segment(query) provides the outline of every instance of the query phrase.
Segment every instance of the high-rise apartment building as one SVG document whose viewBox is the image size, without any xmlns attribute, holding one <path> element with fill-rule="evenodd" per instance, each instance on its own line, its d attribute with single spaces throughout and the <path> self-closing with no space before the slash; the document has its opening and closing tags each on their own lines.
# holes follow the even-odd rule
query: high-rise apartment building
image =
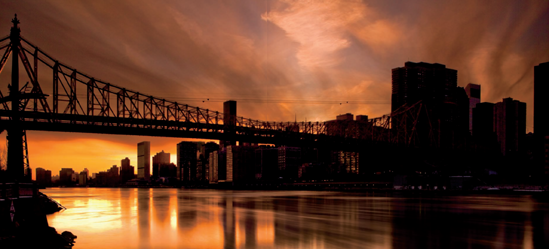
<svg viewBox="0 0 549 249">
<path fill-rule="evenodd" d="M 542 139 L 549 135 L 549 118 L 547 118 L 549 111 L 549 97 L 548 99 L 549 91 L 549 62 L 545 62 L 538 65 L 534 67 L 534 130 L 534 134 Z"/>
<path fill-rule="evenodd" d="M 302 165 L 301 158 L 301 149 L 298 147 L 294 147 L 282 146 L 278 148 L 278 169 L 280 176 L 286 179 L 298 179 L 298 168 Z"/>
<path fill-rule="evenodd" d="M 274 147 L 261 146 L 255 150 L 255 174 L 256 179 L 269 180 L 276 179 L 278 176 L 278 149 Z"/>
<path fill-rule="evenodd" d="M 464 88 L 469 99 L 469 129 L 472 134 L 473 126 L 473 110 L 476 106 L 478 104 L 481 102 L 481 86 L 476 84 L 470 83 Z"/>
<path fill-rule="evenodd" d="M 449 96 L 451 91 L 457 87 L 457 70 L 446 68 L 445 65 L 436 63 L 432 64 L 423 62 L 418 63 L 410 62 L 406 62 L 404 67 L 401 67 L 392 69 L 392 96 L 391 111 L 394 111 L 406 104 L 412 105 L 419 101 L 441 103 Z"/>
<path fill-rule="evenodd" d="M 73 174 L 75 174 L 74 170 L 71 168 L 62 168 L 59 173 L 59 180 L 61 185 L 66 184 L 71 184 L 73 181 Z"/>
<path fill-rule="evenodd" d="M 255 178 L 254 166 L 255 156 L 255 146 L 238 146 L 230 145 L 226 147 L 226 182 L 232 182 L 253 181 Z"/>
<path fill-rule="evenodd" d="M 184 141 L 177 144 L 177 164 L 178 176 L 180 181 L 185 182 L 194 181 L 196 176 L 197 154 L 198 148 L 196 143 Z"/>
<path fill-rule="evenodd" d="M 468 132 L 469 102 L 464 89 L 457 86 L 457 70 L 447 68 L 443 64 L 438 64 L 406 62 L 404 67 L 392 68 L 392 90 L 391 109 L 392 113 L 405 112 L 408 108 L 420 106 L 424 109 L 417 112 L 417 118 L 412 115 L 396 115 L 391 118 L 391 129 L 396 129 L 398 134 L 418 134 L 414 136 L 416 145 L 448 147 L 452 148 L 462 146 L 465 142 L 465 136 Z M 408 137 L 401 141 L 409 141 Z"/>
<path fill-rule="evenodd" d="M 126 158 L 121 160 L 120 176 L 120 180 L 122 184 L 123 184 L 132 179 L 135 177 L 134 167 L 130 165 L 130 159 L 126 157 Z"/>
<path fill-rule="evenodd" d="M 88 181 L 89 175 L 89 171 L 86 167 L 82 172 L 81 171 L 78 177 L 78 184 L 81 186 L 86 186 Z"/>
<path fill-rule="evenodd" d="M 45 185 L 48 184 L 46 177 L 46 170 L 42 168 L 36 168 L 35 171 L 36 182 L 41 185 Z M 51 170 L 50 172 L 50 183 L 51 181 Z"/>
<path fill-rule="evenodd" d="M 473 122 L 472 133 L 477 142 L 485 145 L 495 140 L 494 125 L 494 108 L 495 104 L 486 102 L 482 103 L 478 103 L 474 109 L 473 107 L 473 117 L 472 115 Z"/>
<path fill-rule="evenodd" d="M 214 151 L 209 153 L 209 162 L 208 160 L 209 167 L 209 175 L 208 179 L 209 183 L 217 183 L 218 181 L 218 164 L 217 166 L 218 160 L 218 156 L 217 151 Z"/>
<path fill-rule="evenodd" d="M 162 151 L 153 156 L 152 159 L 152 168 L 153 170 L 152 175 L 157 178 L 162 177 L 167 177 L 167 172 L 168 172 L 167 168 L 170 164 L 170 153 L 166 153 Z"/>
<path fill-rule="evenodd" d="M 148 181 L 150 178 L 150 143 L 149 141 L 146 141 L 138 143 L 138 177 L 139 179 L 143 179 Z"/>
<path fill-rule="evenodd" d="M 510 98 L 505 98 L 500 102 L 496 103 L 494 107 L 494 130 L 503 155 L 509 155 L 518 152 L 522 150 L 521 145 L 526 134 L 526 103 Z"/>
</svg>

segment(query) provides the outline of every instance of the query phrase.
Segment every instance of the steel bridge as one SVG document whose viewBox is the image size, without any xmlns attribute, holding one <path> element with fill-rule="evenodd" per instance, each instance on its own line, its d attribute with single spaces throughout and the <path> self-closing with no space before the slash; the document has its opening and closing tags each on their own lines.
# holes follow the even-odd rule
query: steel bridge
<svg viewBox="0 0 549 249">
<path fill-rule="evenodd" d="M 406 106 L 389 115 L 362 121 L 282 122 L 261 121 L 188 105 L 149 95 L 97 79 L 57 60 L 20 35 L 19 21 L 15 15 L 9 36 L 0 39 L 0 75 L 11 56 L 11 82 L 7 84 L 9 93 L 5 94 L 0 90 L 0 131 L 6 130 L 8 134 L 8 171 L 16 179 L 21 179 L 28 164 L 28 154 L 26 142 L 26 130 L 31 130 L 155 136 L 208 139 L 257 143 L 281 144 L 301 146 L 314 146 L 318 144 L 326 144 L 333 146 L 340 144 L 395 144 L 407 146 L 415 146 L 420 143 L 418 134 L 414 128 L 419 117 L 425 108 L 421 101 L 411 106 Z M 22 74 L 25 84 L 20 84 L 20 64 L 26 74 Z M 432 133 L 426 140 L 436 141 Z"/>
</svg>

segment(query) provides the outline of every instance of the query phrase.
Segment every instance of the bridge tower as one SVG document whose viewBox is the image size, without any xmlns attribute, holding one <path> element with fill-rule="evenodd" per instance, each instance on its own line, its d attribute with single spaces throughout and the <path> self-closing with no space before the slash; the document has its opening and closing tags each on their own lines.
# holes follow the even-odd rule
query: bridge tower
<svg viewBox="0 0 549 249">
<path fill-rule="evenodd" d="M 220 144 L 224 147 L 231 145 L 236 145 L 236 141 L 234 140 L 235 132 L 235 128 L 237 121 L 237 102 L 233 100 L 229 100 L 229 101 L 224 102 L 223 120 L 224 124 L 224 131 L 225 135 L 228 140 L 224 140 L 220 141 Z"/>
<path fill-rule="evenodd" d="M 13 180 L 20 181 L 24 180 L 25 173 L 24 164 L 23 144 L 24 132 L 20 124 L 20 106 L 21 102 L 19 84 L 19 68 L 20 28 L 18 27 L 19 21 L 16 14 L 12 21 L 13 25 L 11 29 L 10 35 L 12 59 L 12 67 L 11 84 L 9 87 L 9 98 L 11 102 L 12 121 L 10 126 L 7 127 L 8 152 L 7 169 L 8 173 Z"/>
</svg>

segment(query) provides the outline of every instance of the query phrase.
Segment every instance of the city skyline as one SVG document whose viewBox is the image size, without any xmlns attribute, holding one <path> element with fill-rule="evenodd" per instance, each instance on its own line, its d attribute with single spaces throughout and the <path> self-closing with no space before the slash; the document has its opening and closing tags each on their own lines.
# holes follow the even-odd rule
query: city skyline
<svg viewBox="0 0 549 249">
<path fill-rule="evenodd" d="M 415 7 L 410 3 L 401 3 L 402 13 L 393 18 L 390 9 L 384 3 L 340 2 L 312 2 L 313 11 L 304 11 L 305 5 L 297 2 L 283 4 L 273 1 L 243 2 L 232 5 L 219 4 L 186 6 L 181 2 L 174 6 L 163 5 L 115 3 L 66 3 L 62 5 L 45 2 L 2 2 L 0 32 L 7 34 L 13 13 L 17 13 L 21 21 L 22 35 L 48 51 L 60 51 L 59 59 L 115 85 L 132 82 L 131 89 L 215 110 L 222 111 L 222 100 L 237 99 L 239 115 L 256 119 L 280 121 L 300 120 L 325 121 L 344 113 L 376 117 L 390 112 L 391 69 L 402 66 L 405 61 L 440 63 L 458 71 L 458 85 L 463 87 L 469 83 L 482 85 L 482 102 L 496 102 L 508 97 L 527 103 L 527 132 L 531 132 L 533 123 L 533 67 L 549 59 L 549 51 L 542 46 L 548 35 L 543 28 L 548 19 L 547 6 L 537 2 L 493 6 L 493 3 L 459 2 L 462 8 L 454 14 L 435 4 L 422 3 Z M 129 155 L 128 151 L 136 151 L 132 141 L 151 141 L 151 152 L 163 150 L 174 155 L 176 145 L 180 139 L 42 132 L 30 131 L 28 136 L 31 167 L 41 167 L 56 172 L 52 163 L 72 167 L 78 171 L 77 164 L 96 172 Z M 219 16 L 210 20 L 202 18 L 199 13 Z M 420 8 L 425 18 L 412 13 L 414 8 Z M 461 35 L 469 35 L 473 41 L 461 39 Z M 403 20 L 412 20 L 413 26 L 407 26 Z M 486 14 L 475 20 L 475 14 Z M 113 155 L 103 157 L 103 151 Z M 456 15 L 463 15 L 458 23 Z M 223 28 L 211 29 L 218 24 Z M 87 163 L 101 166 L 94 168 Z M 169 13 L 163 17 L 157 13 Z M 48 36 L 43 32 L 57 34 Z"/>
</svg>

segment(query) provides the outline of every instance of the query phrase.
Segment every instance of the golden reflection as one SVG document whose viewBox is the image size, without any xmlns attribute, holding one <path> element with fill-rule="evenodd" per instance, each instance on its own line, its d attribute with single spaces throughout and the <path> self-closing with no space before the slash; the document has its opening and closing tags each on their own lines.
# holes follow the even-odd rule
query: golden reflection
<svg viewBox="0 0 549 249">
<path fill-rule="evenodd" d="M 177 220 L 178 200 L 178 195 L 177 190 L 174 189 L 170 191 L 169 196 L 169 206 L 170 222 L 170 226 L 172 230 L 172 232 L 177 232 Z"/>
<path fill-rule="evenodd" d="M 287 192 L 194 191 L 173 189 L 94 189 L 77 188 L 73 189 L 49 189 L 44 192 L 68 207 L 66 211 L 48 216 L 49 224 L 61 232 L 67 230 L 78 235 L 78 248 L 240 248 L 366 248 L 387 249 L 396 248 L 421 248 L 425 247 L 444 248 L 450 245 L 462 245 L 466 247 L 487 246 L 506 248 L 537 248 L 536 241 L 547 225 L 537 217 L 549 217 L 546 212 L 534 205 L 532 200 L 519 200 L 523 203 L 510 204 L 505 208 L 490 205 L 484 198 L 470 198 L 468 203 L 447 204 L 454 197 L 442 198 L 443 204 L 437 204 L 432 200 L 393 198 L 348 197 L 338 194 L 331 197 L 309 195 L 305 193 Z M 442 214 L 450 218 L 453 214 L 478 213 L 478 216 L 461 216 L 465 221 L 453 219 L 449 223 L 459 236 L 446 237 L 444 223 L 434 220 Z M 424 242 L 420 239 L 427 235 L 444 239 Z M 449 205 L 460 209 L 443 208 Z M 478 226 L 468 226 L 474 222 Z"/>
<path fill-rule="evenodd" d="M 262 246 L 266 245 L 270 245 L 274 243 L 274 235 L 275 237 L 274 228 L 274 216 L 273 212 L 257 212 L 256 215 L 258 217 L 257 224 L 257 243 Z"/>
</svg>

